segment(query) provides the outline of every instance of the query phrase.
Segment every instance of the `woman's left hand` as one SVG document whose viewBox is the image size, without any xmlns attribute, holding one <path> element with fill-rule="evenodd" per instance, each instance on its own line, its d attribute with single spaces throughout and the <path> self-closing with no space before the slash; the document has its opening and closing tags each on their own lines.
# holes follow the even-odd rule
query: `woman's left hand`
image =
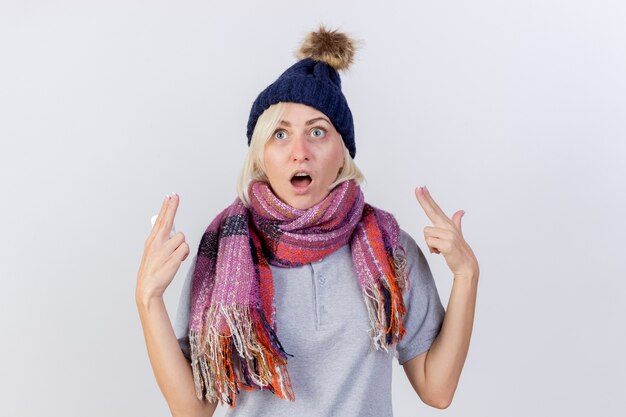
<svg viewBox="0 0 626 417">
<path fill-rule="evenodd" d="M 431 253 L 442 253 L 450 269 L 455 276 L 460 275 L 477 277 L 479 273 L 479 268 L 477 260 L 472 250 L 463 237 L 461 226 L 461 221 L 464 211 L 460 210 L 454 213 L 450 220 L 433 199 L 426 187 L 416 187 L 415 192 L 418 201 L 424 210 L 427 216 L 432 222 L 434 226 L 426 226 L 424 229 L 425 240 Z"/>
</svg>

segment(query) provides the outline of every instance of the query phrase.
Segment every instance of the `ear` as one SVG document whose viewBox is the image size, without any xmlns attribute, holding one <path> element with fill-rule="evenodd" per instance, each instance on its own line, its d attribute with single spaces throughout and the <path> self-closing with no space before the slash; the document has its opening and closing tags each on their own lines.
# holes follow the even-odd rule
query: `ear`
<svg viewBox="0 0 626 417">
<path fill-rule="evenodd" d="M 342 163 L 338 170 L 337 174 L 335 179 L 339 178 L 343 171 L 345 164 L 345 158 L 344 158 Z"/>
</svg>

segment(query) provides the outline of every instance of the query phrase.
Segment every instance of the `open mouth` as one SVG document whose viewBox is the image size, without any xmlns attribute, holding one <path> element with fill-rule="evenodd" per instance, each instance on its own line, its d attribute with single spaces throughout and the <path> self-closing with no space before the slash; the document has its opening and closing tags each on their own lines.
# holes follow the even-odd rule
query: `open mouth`
<svg viewBox="0 0 626 417">
<path fill-rule="evenodd" d="M 290 180 L 292 185 L 297 188 L 305 188 L 309 185 L 311 184 L 312 180 L 311 176 L 306 173 L 296 173 Z"/>
</svg>

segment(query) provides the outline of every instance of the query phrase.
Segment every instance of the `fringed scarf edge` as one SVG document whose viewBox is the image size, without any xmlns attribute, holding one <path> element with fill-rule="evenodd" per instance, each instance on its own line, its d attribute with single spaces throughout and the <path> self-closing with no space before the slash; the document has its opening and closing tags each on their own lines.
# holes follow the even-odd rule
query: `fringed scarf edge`
<svg viewBox="0 0 626 417">
<path fill-rule="evenodd" d="M 207 313 L 207 320 L 204 327 L 206 331 L 204 335 L 194 331 L 190 331 L 191 363 L 196 394 L 199 399 L 205 398 L 212 402 L 218 401 L 222 404 L 228 404 L 231 408 L 235 407 L 239 389 L 268 389 L 279 397 L 293 402 L 295 398 L 287 370 L 287 356 L 292 356 L 285 352 L 261 310 L 247 306 L 222 306 L 212 303 Z M 229 334 L 225 334 L 209 324 L 220 318 L 226 319 Z M 236 364 L 240 363 L 242 369 Z"/>
</svg>

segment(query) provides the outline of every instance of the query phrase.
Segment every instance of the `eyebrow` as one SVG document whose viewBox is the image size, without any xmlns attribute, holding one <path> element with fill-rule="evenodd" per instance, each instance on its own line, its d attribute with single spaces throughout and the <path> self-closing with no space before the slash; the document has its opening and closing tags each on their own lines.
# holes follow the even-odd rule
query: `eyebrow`
<svg viewBox="0 0 626 417">
<path fill-rule="evenodd" d="M 308 126 L 320 120 L 326 121 L 329 125 L 330 123 L 326 118 L 322 117 L 318 117 L 310 120 L 305 123 L 306 126 Z M 280 124 L 289 127 L 291 126 L 291 123 L 287 121 L 281 119 Z"/>
</svg>

